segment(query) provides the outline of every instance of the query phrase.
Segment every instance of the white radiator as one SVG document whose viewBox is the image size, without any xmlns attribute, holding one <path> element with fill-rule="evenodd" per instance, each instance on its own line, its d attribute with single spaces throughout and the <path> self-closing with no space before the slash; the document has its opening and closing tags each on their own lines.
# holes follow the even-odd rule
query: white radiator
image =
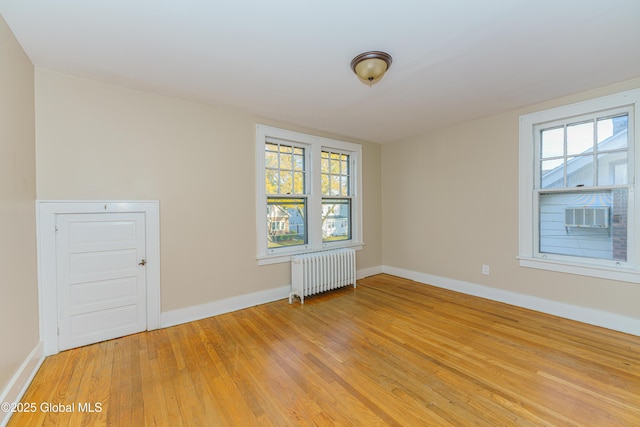
<svg viewBox="0 0 640 427">
<path fill-rule="evenodd" d="M 298 296 L 302 304 L 304 303 L 304 297 L 326 291 L 353 284 L 354 288 L 356 287 L 356 274 L 355 249 L 337 249 L 300 255 L 292 257 L 291 265 L 292 273 L 292 289 L 288 300 L 291 305 L 294 296 Z"/>
</svg>

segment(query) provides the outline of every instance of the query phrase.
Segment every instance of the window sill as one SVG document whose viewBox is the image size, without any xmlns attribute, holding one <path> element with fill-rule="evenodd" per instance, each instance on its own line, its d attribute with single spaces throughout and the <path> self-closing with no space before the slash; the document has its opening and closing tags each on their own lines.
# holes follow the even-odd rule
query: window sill
<svg viewBox="0 0 640 427">
<path fill-rule="evenodd" d="M 532 268 L 584 276 L 634 283 L 640 283 L 640 271 L 626 267 L 613 267 L 576 263 L 554 260 L 526 257 L 518 257 L 521 267 Z"/>
<path fill-rule="evenodd" d="M 364 243 L 348 243 L 350 244 L 338 245 L 332 245 L 328 247 L 324 247 L 320 249 L 312 249 L 299 251 L 299 252 L 283 254 L 277 254 L 258 256 L 257 259 L 259 266 L 266 265 L 281 263 L 290 262 L 292 257 L 308 253 L 325 251 L 333 249 L 344 248 L 351 248 L 357 250 L 362 250 Z"/>
</svg>

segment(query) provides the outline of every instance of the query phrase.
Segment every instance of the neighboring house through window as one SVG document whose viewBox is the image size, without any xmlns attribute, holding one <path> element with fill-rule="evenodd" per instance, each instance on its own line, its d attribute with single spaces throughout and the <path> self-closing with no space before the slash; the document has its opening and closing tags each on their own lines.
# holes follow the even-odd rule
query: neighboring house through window
<svg viewBox="0 0 640 427">
<path fill-rule="evenodd" d="M 256 126 L 257 173 L 257 257 L 260 264 L 289 261 L 291 255 L 339 247 L 362 247 L 361 228 L 361 145 L 260 125 Z"/>
<path fill-rule="evenodd" d="M 637 256 L 635 219 L 639 211 L 635 195 L 635 170 L 638 148 L 636 133 L 640 98 L 640 89 L 571 105 L 525 115 L 520 120 L 520 257 L 522 266 L 532 267 L 627 281 L 640 281 Z"/>
</svg>

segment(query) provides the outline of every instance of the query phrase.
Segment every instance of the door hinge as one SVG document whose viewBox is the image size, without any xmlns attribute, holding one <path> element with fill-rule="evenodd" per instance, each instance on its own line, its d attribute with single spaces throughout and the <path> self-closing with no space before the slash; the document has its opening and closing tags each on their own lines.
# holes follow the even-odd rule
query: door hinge
<svg viewBox="0 0 640 427">
<path fill-rule="evenodd" d="M 55 226 L 55 232 L 58 232 L 59 231 L 59 227 L 56 225 Z"/>
</svg>

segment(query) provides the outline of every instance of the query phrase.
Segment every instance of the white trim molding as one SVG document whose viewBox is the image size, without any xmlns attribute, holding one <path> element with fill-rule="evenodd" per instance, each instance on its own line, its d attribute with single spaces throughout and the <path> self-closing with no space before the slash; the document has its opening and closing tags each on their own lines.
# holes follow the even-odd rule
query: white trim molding
<svg viewBox="0 0 640 427">
<path fill-rule="evenodd" d="M 640 88 L 619 93 L 522 115 L 519 120 L 519 254 L 520 266 L 634 283 L 640 283 L 640 249 L 635 242 L 640 242 L 640 227 L 637 223 L 640 211 L 640 198 L 636 194 L 640 188 L 640 182 L 637 177 L 640 166 Z M 607 114 L 619 114 L 623 112 L 628 115 L 628 152 L 627 163 L 629 184 L 617 184 L 612 186 L 588 184 L 575 187 L 565 186 L 558 188 L 540 188 L 539 169 L 536 162 L 540 161 L 540 126 L 554 126 L 558 123 L 570 124 L 576 120 L 581 120 L 586 117 L 594 119 Z M 540 193 L 545 192 L 567 193 L 588 192 L 617 188 L 627 190 L 628 203 L 626 260 L 618 260 L 593 257 L 583 257 L 558 253 L 542 252 L 540 248 L 540 227 L 538 216 L 540 209 Z"/>
<path fill-rule="evenodd" d="M 613 313 L 590 308 L 582 307 L 524 294 L 498 289 L 463 281 L 387 266 L 382 266 L 383 273 L 389 274 L 446 289 L 528 309 L 617 331 L 634 335 L 640 337 L 640 320 Z"/>
<path fill-rule="evenodd" d="M 40 337 L 44 345 L 43 351 L 45 356 L 59 353 L 57 334 L 58 326 L 57 303 L 56 265 L 55 254 L 56 249 L 55 234 L 56 214 L 101 213 L 129 213 L 138 212 L 145 213 L 146 250 L 147 268 L 146 272 L 147 300 L 147 330 L 152 330 L 160 327 L 160 236 L 159 201 L 89 201 L 73 200 L 69 201 L 49 200 L 37 200 L 36 205 L 37 231 L 38 284 L 40 319 Z"/>
<path fill-rule="evenodd" d="M 291 290 L 291 285 L 288 285 L 280 287 L 266 290 L 232 297 L 199 305 L 169 311 L 161 313 L 161 318 L 160 327 L 163 328 L 199 320 L 243 309 L 288 298 Z M 382 268 L 379 266 L 356 271 L 357 280 L 370 276 L 382 273 Z"/>
<path fill-rule="evenodd" d="M 359 250 L 363 247 L 362 204 L 362 145 L 258 124 L 256 128 L 256 252 L 257 265 L 265 265 L 290 261 L 292 255 L 332 249 L 349 247 Z M 268 194 L 265 185 L 265 175 L 267 168 L 265 162 L 265 143 L 279 143 L 281 140 L 284 145 L 304 149 L 304 171 L 305 181 L 303 193 Z M 275 248 L 269 248 L 267 224 L 268 199 L 279 197 L 304 199 L 306 204 L 306 213 L 305 232 L 307 240 L 305 244 Z M 323 197 L 349 199 L 351 212 L 351 237 L 347 240 L 323 242 L 321 217 Z M 329 151 L 349 155 L 349 195 L 332 196 L 323 195 L 321 182 L 322 168 L 322 151 Z"/>
<path fill-rule="evenodd" d="M 255 306 L 288 298 L 291 286 L 289 285 L 281 287 L 228 298 L 194 306 L 169 311 L 161 313 L 161 327 L 164 328 L 195 321 Z"/>
<path fill-rule="evenodd" d="M 357 280 L 363 279 L 364 278 L 382 273 L 382 266 L 376 266 L 374 267 L 373 267 L 357 270 L 356 275 Z"/>
<path fill-rule="evenodd" d="M 23 362 L 0 395 L 0 403 L 11 404 L 18 404 L 44 360 L 43 347 L 43 343 L 40 341 Z M 11 417 L 12 413 L 0 410 L 0 427 L 5 427 Z"/>
</svg>

